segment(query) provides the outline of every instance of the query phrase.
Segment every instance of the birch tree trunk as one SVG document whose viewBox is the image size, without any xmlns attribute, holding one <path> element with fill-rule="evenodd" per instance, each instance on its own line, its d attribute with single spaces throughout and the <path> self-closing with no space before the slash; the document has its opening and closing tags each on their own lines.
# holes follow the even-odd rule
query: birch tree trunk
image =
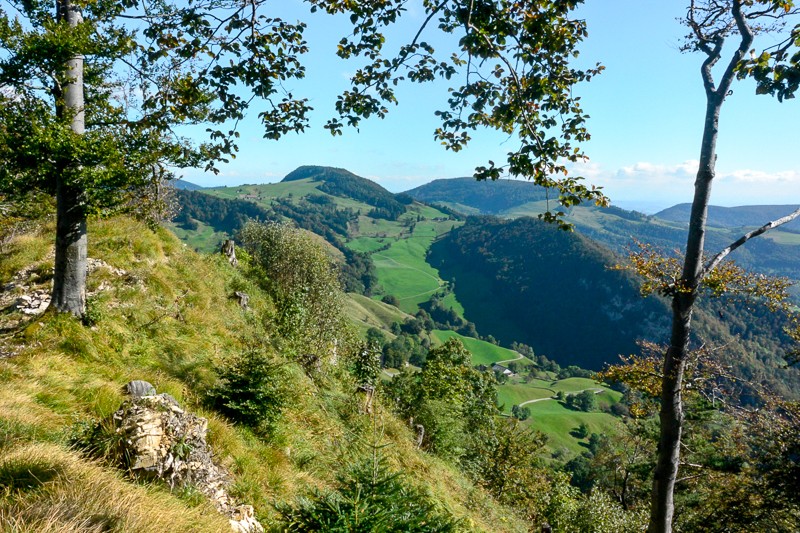
<svg viewBox="0 0 800 533">
<path fill-rule="evenodd" d="M 79 317 L 84 315 L 86 298 L 85 293 L 87 265 L 87 221 L 84 193 L 83 189 L 67 181 L 63 172 L 56 176 L 57 223 L 55 251 L 55 265 L 52 301 L 51 305 L 59 312 L 65 312 Z M 67 80 L 57 92 L 59 115 L 70 122 L 70 128 L 77 135 L 84 134 L 84 111 L 83 56 L 75 55 L 64 64 L 64 73 Z M 59 21 L 66 21 L 72 28 L 82 23 L 82 16 L 77 6 L 70 0 L 57 0 L 57 12 Z"/>
</svg>

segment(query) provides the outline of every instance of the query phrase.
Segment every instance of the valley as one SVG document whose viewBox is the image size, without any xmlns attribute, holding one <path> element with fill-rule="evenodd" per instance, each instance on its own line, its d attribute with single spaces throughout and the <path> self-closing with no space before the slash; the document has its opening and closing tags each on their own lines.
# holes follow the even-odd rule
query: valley
<svg viewBox="0 0 800 533">
<path fill-rule="evenodd" d="M 564 367 L 573 365 L 598 371 L 619 356 L 638 352 L 637 340 L 663 341 L 668 328 L 668 308 L 659 298 L 640 298 L 637 280 L 626 272 L 612 270 L 636 238 L 668 250 L 678 248 L 685 230 L 675 216 L 660 218 L 614 208 L 574 207 L 565 219 L 575 225 L 575 233 L 560 232 L 533 219 L 548 206 L 547 192 L 528 183 L 501 181 L 489 184 L 466 178 L 438 180 L 397 197 L 373 183 L 339 168 L 301 167 L 279 183 L 203 189 L 201 193 L 229 201 L 246 202 L 259 208 L 264 219 L 287 220 L 327 238 L 334 261 L 346 262 L 339 250 L 348 249 L 367 258 L 375 278 L 372 291 L 348 294 L 347 312 L 364 336 L 374 328 L 386 343 L 417 334 L 420 342 L 436 347 L 449 338 L 458 337 L 472 354 L 475 366 L 513 360 L 521 372 L 497 388 L 503 412 L 510 415 L 512 406 L 526 404 L 538 429 L 548 434 L 552 452 L 561 447 L 578 454 L 581 444 L 569 431 L 583 420 L 591 427 L 613 433 L 617 418 L 608 413 L 621 395 L 600 384 L 557 379 L 556 374 L 520 377 L 525 371 L 537 368 L 536 358 L 527 358 L 507 348 L 519 341 Z M 729 347 L 724 359 L 773 385 L 780 393 L 794 395 L 800 381 L 795 370 L 787 374 L 779 352 L 783 346 L 756 333 L 744 341 L 735 329 L 721 324 L 711 312 L 698 313 L 698 331 Z M 781 253 L 741 253 L 746 264 L 799 279 L 797 263 L 787 260 L 796 254 L 791 229 L 777 234 L 766 246 L 781 248 Z M 214 236 L 235 234 L 197 219 L 198 229 L 193 232 L 176 223 L 173 227 L 179 237 L 200 251 L 215 251 Z M 601 389 L 599 412 L 582 413 L 568 409 L 554 399 L 559 390 L 575 393 L 595 387 Z M 742 229 L 716 225 L 711 228 L 711 244 L 726 242 Z M 416 348 L 405 348 L 400 357 L 406 364 Z M 320 218 L 314 214 L 319 207 L 337 215 Z M 431 318 L 430 330 L 421 325 L 424 318 Z M 744 322 L 755 321 L 742 309 Z M 387 368 L 388 375 L 395 375 L 398 369 Z M 404 205 L 400 212 L 396 198 Z"/>
</svg>

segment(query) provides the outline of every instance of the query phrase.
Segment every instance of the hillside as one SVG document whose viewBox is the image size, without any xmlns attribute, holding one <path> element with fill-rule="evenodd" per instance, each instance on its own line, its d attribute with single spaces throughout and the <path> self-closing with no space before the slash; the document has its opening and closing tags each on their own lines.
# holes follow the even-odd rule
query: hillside
<svg viewBox="0 0 800 533">
<path fill-rule="evenodd" d="M 639 282 L 626 272 L 611 269 L 621 260 L 606 249 L 578 234 L 564 232 L 531 218 L 504 220 L 491 217 L 471 217 L 465 225 L 433 244 L 429 260 L 452 285 L 456 296 L 463 305 L 465 318 L 475 323 L 479 331 L 489 331 L 505 345 L 515 341 L 530 345 L 537 355 L 543 354 L 563 365 L 574 364 L 585 368 L 600 369 L 606 363 L 616 362 L 619 355 L 638 353 L 637 339 L 663 343 L 669 331 L 669 310 L 665 302 L 654 297 L 643 299 L 639 293 Z M 773 389 L 790 397 L 796 397 L 800 374 L 797 369 L 787 368 L 783 357 L 791 344 L 782 329 L 789 323 L 781 316 L 749 302 L 701 299 L 694 318 L 696 346 L 707 343 L 723 347 L 720 357 L 745 379 L 770 385 Z"/>
<path fill-rule="evenodd" d="M 351 280 L 373 273 L 366 283 L 374 297 L 393 296 L 403 312 L 413 315 L 422 307 L 441 324 L 470 336 L 493 335 L 505 346 L 521 341 L 563 365 L 573 364 L 598 369 L 622 354 L 636 353 L 636 339 L 665 340 L 668 312 L 663 304 L 638 297 L 638 281 L 607 268 L 623 261 L 605 249 L 625 255 L 636 238 L 668 251 L 680 247 L 686 234 L 680 224 L 617 208 L 576 207 L 569 211 L 568 220 L 576 225 L 578 235 L 552 234 L 539 227 L 509 233 L 509 226 L 489 219 L 480 232 L 474 223 L 469 231 L 458 233 L 463 222 L 444 212 L 415 202 L 406 206 L 406 212 L 395 221 L 368 216 L 373 207 L 349 196 L 331 196 L 319 189 L 325 182 L 320 176 L 332 175 L 361 184 L 363 180 L 344 171 L 319 167 L 303 167 L 279 184 L 206 190 L 224 199 L 249 194 L 256 199 L 237 200 L 266 217 L 289 218 L 300 226 L 318 233 L 351 255 L 343 264 L 361 265 L 349 276 Z M 794 378 L 783 376 L 780 355 L 784 350 L 780 324 L 761 323 L 764 317 L 737 315 L 735 326 L 719 324 L 719 315 L 732 316 L 721 302 L 708 302 L 706 310 L 698 310 L 696 326 L 703 336 L 729 346 L 730 357 L 747 374 L 773 384 L 778 390 L 791 391 Z M 739 263 L 765 272 L 798 278 L 797 246 L 761 238 L 732 254 Z M 526 191 L 529 184 L 521 182 L 481 183 L 466 179 L 438 180 L 419 189 L 447 194 L 450 190 L 473 191 L 477 188 L 500 186 Z M 726 228 L 711 228 L 708 234 L 709 248 L 721 247 L 735 239 L 736 232 Z M 526 213 L 542 206 L 541 200 L 518 204 L 505 213 Z M 466 234 L 472 234 L 467 245 L 442 251 Z M 763 331 L 743 343 L 734 339 L 745 332 L 750 338 L 758 327 Z M 362 331 L 375 326 L 377 319 L 362 321 Z M 363 306 L 354 305 L 350 315 L 363 314 Z M 576 325 L 586 334 L 576 335 L 568 328 Z M 526 201 L 537 197 L 529 192 L 518 201 Z M 391 338 L 387 323 L 379 327 Z M 233 212 L 237 209 L 221 208 L 218 213 Z M 348 284 L 361 293 L 358 282 Z M 566 322 L 560 317 L 576 317 Z"/>
<path fill-rule="evenodd" d="M 368 444 L 378 438 L 390 468 L 407 474 L 439 508 L 464 520 L 471 530 L 522 531 L 526 528 L 513 511 L 492 499 L 448 463 L 416 449 L 411 430 L 378 403 L 374 417 L 358 413 L 361 400 L 350 388 L 348 378 L 334 369 L 325 379 L 310 376 L 288 353 L 277 352 L 274 343 L 263 348 L 283 366 L 291 400 L 265 436 L 227 418 L 209 406 L 206 395 L 216 381 L 216 370 L 275 332 L 271 324 L 274 302 L 257 284 L 218 256 L 198 256 L 165 231 L 154 232 L 125 218 L 92 223 L 90 255 L 100 266 L 89 277 L 91 328 L 69 317 L 49 314 L 30 318 L 4 300 L 2 373 L 4 385 L 0 399 L 0 486 L 13 488 L 0 493 L 0 524 L 16 524 L 15 531 L 74 531 L 75 524 L 103 519 L 115 531 L 225 531 L 229 526 L 191 491 L 170 493 L 166 485 L 130 483 L 121 472 L 107 464 L 88 460 L 67 446 L 71 434 L 84 425 L 111 415 L 123 401 L 122 386 L 132 379 L 145 379 L 176 398 L 182 406 L 207 418 L 215 457 L 235 475 L 232 491 L 236 497 L 254 505 L 259 519 L 266 525 L 278 524 L 275 503 L 293 504 L 297 496 L 313 496 L 313 490 L 329 490 L 369 448 Z M 34 277 L 33 272 L 46 273 L 52 264 L 49 241 L 50 225 L 35 233 L 18 236 L 0 260 L 3 285 L 23 266 L 22 279 L 31 290 L 47 285 L 47 276 Z M 249 310 L 242 309 L 231 296 L 234 290 L 249 293 Z M 37 478 L 18 491 L 23 474 L 27 469 Z"/>
<path fill-rule="evenodd" d="M 309 180 L 320 183 L 318 190 L 331 195 L 363 202 L 373 207 L 368 214 L 374 218 L 381 218 L 389 220 L 396 220 L 405 210 L 403 204 L 396 199 L 394 195 L 373 181 L 358 176 L 343 169 L 317 166 L 302 166 L 285 176 L 281 183 L 302 180 Z"/>
<path fill-rule="evenodd" d="M 798 205 L 762 205 L 760 206 L 747 206 L 731 207 L 709 206 L 708 215 L 708 226 L 728 228 L 759 227 L 769 221 L 777 219 L 788 214 L 797 209 Z M 686 203 L 676 205 L 652 215 L 660 219 L 684 224 L 688 223 L 691 208 L 691 204 Z M 782 227 L 784 231 L 789 230 L 800 232 L 800 220 L 795 220 Z"/>
<path fill-rule="evenodd" d="M 662 340 L 668 330 L 666 306 L 656 299 L 645 300 L 640 297 L 636 280 L 623 272 L 608 270 L 617 260 L 608 251 L 578 235 L 564 232 L 533 219 L 525 218 L 509 221 L 487 217 L 475 218 L 432 246 L 430 260 L 454 286 L 454 292 L 465 308 L 465 317 L 474 322 L 479 331 L 489 331 L 505 345 L 515 341 L 530 345 L 537 354 L 543 354 L 563 365 L 572 364 L 598 370 L 607 362 L 615 361 L 619 354 L 635 353 L 637 339 Z"/>
</svg>

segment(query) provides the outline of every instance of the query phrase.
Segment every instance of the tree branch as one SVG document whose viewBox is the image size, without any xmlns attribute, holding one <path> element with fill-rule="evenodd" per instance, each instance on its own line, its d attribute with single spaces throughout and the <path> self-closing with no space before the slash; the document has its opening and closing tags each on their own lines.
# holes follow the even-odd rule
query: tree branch
<svg viewBox="0 0 800 533">
<path fill-rule="evenodd" d="M 733 251 L 744 244 L 749 240 L 762 234 L 770 230 L 778 227 L 792 221 L 800 216 L 800 207 L 790 214 L 776 220 L 769 222 L 761 227 L 746 234 L 741 237 L 733 243 L 721 251 L 709 261 L 700 273 L 697 279 L 698 283 L 702 279 L 715 268 Z"/>
<path fill-rule="evenodd" d="M 735 76 L 737 67 L 751 47 L 754 39 L 754 34 L 752 29 L 747 22 L 746 16 L 742 11 L 742 0 L 735 0 L 732 8 L 732 12 L 738 31 L 741 36 L 740 44 L 733 56 L 720 80 L 719 89 L 720 94 L 725 95 L 728 91 Z"/>
</svg>

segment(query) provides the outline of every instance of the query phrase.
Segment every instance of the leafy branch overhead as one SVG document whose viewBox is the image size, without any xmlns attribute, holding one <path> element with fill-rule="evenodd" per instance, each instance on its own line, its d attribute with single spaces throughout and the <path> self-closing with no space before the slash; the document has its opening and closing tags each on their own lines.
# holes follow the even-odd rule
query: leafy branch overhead
<svg viewBox="0 0 800 533">
<path fill-rule="evenodd" d="M 345 125 L 358 126 L 363 118 L 386 115 L 390 104 L 397 104 L 396 87 L 405 80 L 422 83 L 439 79 L 460 80 L 461 84 L 450 88 L 447 108 L 436 112 L 442 121 L 434 136 L 448 149 L 458 152 L 469 143 L 472 131 L 481 128 L 495 129 L 517 139 L 517 149 L 508 153 L 505 163 L 489 162 L 474 171 L 478 179 L 498 179 L 502 174 L 529 179 L 540 185 L 557 189 L 561 205 L 569 207 L 586 200 L 604 206 L 608 202 L 598 187 L 583 185 L 580 178 L 569 175 L 567 164 L 587 159 L 579 145 L 590 138 L 579 98 L 572 95 L 574 87 L 600 73 L 601 65 L 583 70 L 573 68 L 570 63 L 578 54 L 578 46 L 587 35 L 586 24 L 571 13 L 581 1 L 549 2 L 537 0 L 518 1 L 424 0 L 425 17 L 414 37 L 395 54 L 387 53 L 383 30 L 396 22 L 404 10 L 405 1 L 383 0 L 353 7 L 354 2 L 312 0 L 313 8 L 335 13 L 351 11 L 350 19 L 354 26 L 353 34 L 340 42 L 337 53 L 343 58 L 364 57 L 368 62 L 353 75 L 351 88 L 339 97 L 336 107 L 339 117 L 331 119 L 326 126 L 333 134 L 340 134 Z M 426 39 L 433 28 L 459 38 L 457 50 L 449 55 L 438 53 Z M 548 212 L 544 217 L 554 222 L 559 216 Z"/>
</svg>

